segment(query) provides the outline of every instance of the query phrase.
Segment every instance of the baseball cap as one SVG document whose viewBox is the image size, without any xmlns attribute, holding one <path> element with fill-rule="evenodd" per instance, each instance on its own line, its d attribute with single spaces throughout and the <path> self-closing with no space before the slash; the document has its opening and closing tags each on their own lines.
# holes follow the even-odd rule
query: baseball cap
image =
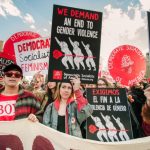
<svg viewBox="0 0 150 150">
<path fill-rule="evenodd" d="M 22 74 L 23 74 L 21 67 L 16 64 L 9 64 L 11 65 L 7 65 L 3 70 L 3 72 L 7 72 L 11 70 L 18 71 Z"/>
</svg>

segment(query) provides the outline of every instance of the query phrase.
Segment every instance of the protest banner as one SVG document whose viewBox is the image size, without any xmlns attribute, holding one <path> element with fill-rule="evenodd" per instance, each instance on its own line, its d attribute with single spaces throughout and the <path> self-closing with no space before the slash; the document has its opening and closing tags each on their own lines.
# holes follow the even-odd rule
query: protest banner
<svg viewBox="0 0 150 150">
<path fill-rule="evenodd" d="M 101 35 L 102 17 L 102 13 L 94 11 L 86 10 L 70 7 L 64 6 L 54 5 L 53 12 L 51 39 L 50 55 L 49 64 L 50 64 L 49 69 L 49 81 L 68 81 L 72 77 L 76 75 L 80 77 L 82 83 L 97 83 L 99 63 L 100 47 Z"/>
<path fill-rule="evenodd" d="M 95 88 L 89 88 L 91 89 L 87 89 L 87 98 L 92 107 L 94 111 L 91 117 L 87 119 L 87 138 L 104 142 L 108 142 L 123 141 L 129 140 L 133 138 L 132 131 L 131 123 L 130 119 L 129 110 L 127 102 L 127 98 L 125 89 L 121 88 L 114 88 L 116 89 L 110 88 L 99 88 L 101 89 Z"/>
<path fill-rule="evenodd" d="M 128 149 L 132 150 L 136 148 L 136 150 L 150 150 L 150 137 L 141 138 L 137 139 L 119 142 L 101 142 L 97 141 L 78 138 L 64 133 L 59 132 L 51 128 L 45 126 L 39 123 L 33 123 L 26 119 L 22 119 L 24 120 L 19 120 L 7 122 L 0 122 L 0 149 L 2 150 L 6 149 L 19 150 L 67 150 L 100 150 L 98 149 L 105 150 L 128 150 Z"/>
<path fill-rule="evenodd" d="M 10 36 L 4 44 L 3 51 L 4 52 L 8 54 L 6 55 L 11 55 L 9 56 L 13 57 L 14 60 L 16 60 L 14 48 L 14 43 L 19 42 L 25 40 L 27 40 L 41 37 L 39 34 L 31 31 L 23 31 L 15 33 L 14 34 Z"/>
<path fill-rule="evenodd" d="M 48 66 L 50 46 L 50 38 L 37 38 L 35 39 L 26 40 L 19 42 L 15 43 L 14 46 L 15 51 L 16 59 L 17 64 L 21 67 L 25 76 L 32 76 L 37 73 L 37 72 L 42 71 L 43 74 L 48 74 Z"/>
<path fill-rule="evenodd" d="M 142 80 L 145 74 L 146 70 L 146 65 L 145 58 L 142 53 L 137 47 L 130 45 L 123 45 L 114 49 L 111 53 L 108 60 L 108 68 L 110 73 L 114 80 L 122 84 L 123 85 L 130 86 Z"/>
</svg>

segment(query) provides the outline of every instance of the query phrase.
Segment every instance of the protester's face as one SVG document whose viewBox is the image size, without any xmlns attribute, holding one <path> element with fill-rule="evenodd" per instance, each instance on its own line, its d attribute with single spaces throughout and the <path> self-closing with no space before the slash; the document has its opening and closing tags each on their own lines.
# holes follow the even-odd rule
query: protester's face
<svg viewBox="0 0 150 150">
<path fill-rule="evenodd" d="M 104 81 L 100 80 L 98 80 L 98 88 L 106 88 L 107 86 Z"/>
<path fill-rule="evenodd" d="M 56 87 L 56 82 L 48 82 L 47 86 L 48 86 L 49 89 L 52 89 Z"/>
<path fill-rule="evenodd" d="M 37 88 L 35 89 L 41 88 L 42 84 L 43 83 L 39 80 L 41 79 L 36 79 L 34 83 L 34 88 Z"/>
<path fill-rule="evenodd" d="M 143 83 L 147 83 L 147 79 L 145 78 L 143 79 L 142 80 Z"/>
<path fill-rule="evenodd" d="M 22 74 L 20 72 L 16 71 L 9 71 L 4 73 L 4 78 L 3 78 L 5 85 L 5 86 L 9 86 L 13 87 L 18 86 L 22 78 Z"/>
<path fill-rule="evenodd" d="M 136 89 L 137 89 L 141 88 L 141 85 L 139 83 L 135 83 L 134 85 Z"/>
<path fill-rule="evenodd" d="M 96 88 L 96 84 L 86 84 L 86 88 Z"/>
<path fill-rule="evenodd" d="M 25 81 L 23 81 L 22 84 L 23 87 L 26 88 L 29 86 L 29 82 Z"/>
<path fill-rule="evenodd" d="M 140 84 L 140 88 L 143 89 L 144 89 L 144 85 L 142 84 Z"/>
<path fill-rule="evenodd" d="M 60 93 L 61 99 L 66 100 L 71 96 L 72 90 L 72 85 L 69 83 L 62 83 L 60 87 Z"/>
</svg>

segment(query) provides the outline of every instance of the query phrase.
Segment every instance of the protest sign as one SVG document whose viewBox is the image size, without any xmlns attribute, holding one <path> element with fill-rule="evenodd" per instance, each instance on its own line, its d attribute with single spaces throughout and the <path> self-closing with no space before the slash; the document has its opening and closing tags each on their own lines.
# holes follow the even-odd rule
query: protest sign
<svg viewBox="0 0 150 150">
<path fill-rule="evenodd" d="M 149 150 L 150 146 L 150 137 L 141 138 L 133 140 L 124 141 L 122 142 L 101 142 L 97 141 L 78 138 L 64 133 L 59 132 L 51 128 L 45 126 L 39 123 L 34 123 L 26 119 L 14 121 L 6 122 L 0 122 L 0 149 L 2 150 L 6 149 L 19 150 L 67 150 L 100 150 L 98 149 L 105 150 L 132 150 L 136 148 L 136 150 Z"/>
<path fill-rule="evenodd" d="M 146 70 L 146 65 L 145 58 L 142 53 L 137 47 L 130 45 L 123 45 L 114 49 L 111 53 L 109 57 L 108 64 L 108 68 L 110 73 L 114 80 L 122 84 L 123 85 L 130 86 L 142 80 L 145 74 Z"/>
<path fill-rule="evenodd" d="M 14 60 L 16 60 L 14 48 L 14 43 L 19 42 L 25 40 L 37 38 L 41 37 L 39 34 L 31 31 L 23 31 L 15 33 L 8 38 L 4 45 L 3 50 L 3 51 L 12 57 L 13 57 Z"/>
<path fill-rule="evenodd" d="M 50 43 L 50 38 L 38 38 L 34 39 L 26 40 L 19 42 L 15 43 L 14 46 L 15 51 L 16 59 L 17 64 L 22 68 L 23 72 L 24 75 L 28 76 L 32 76 L 37 73 L 37 72 L 42 71 L 43 74 L 48 74 L 48 63 L 49 59 Z"/>
<path fill-rule="evenodd" d="M 87 119 L 87 138 L 90 139 L 106 142 L 125 141 L 133 138 L 129 112 L 129 110 L 127 102 L 127 98 L 125 89 L 118 88 L 112 89 L 114 88 L 106 88 L 102 89 L 101 87 L 100 89 L 94 88 L 90 88 L 92 89 L 87 89 L 87 98 L 92 107 L 94 111 L 91 117 Z"/>
<path fill-rule="evenodd" d="M 53 12 L 53 16 L 52 25 L 50 54 L 49 65 L 49 74 L 48 76 L 50 81 L 68 81 L 72 77 L 76 75 L 80 77 L 82 83 L 97 83 L 99 63 L 100 47 L 101 34 L 102 18 L 102 13 L 94 11 L 86 10 L 64 6 L 54 5 Z"/>
</svg>

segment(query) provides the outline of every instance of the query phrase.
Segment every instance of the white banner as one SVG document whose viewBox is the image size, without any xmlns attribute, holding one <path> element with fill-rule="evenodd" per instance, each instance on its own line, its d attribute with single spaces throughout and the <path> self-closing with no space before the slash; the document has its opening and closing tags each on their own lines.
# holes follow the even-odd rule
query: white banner
<svg viewBox="0 0 150 150">
<path fill-rule="evenodd" d="M 50 38 L 38 38 L 34 39 L 26 40 L 19 42 L 18 42 L 14 44 L 16 59 L 17 64 L 21 67 L 25 76 L 32 76 L 36 73 L 40 71 L 42 71 L 43 74 L 48 74 L 49 55 L 50 51 Z"/>
<path fill-rule="evenodd" d="M 120 142 L 102 142 L 90 140 L 82 139 L 65 134 L 57 131 L 39 123 L 33 123 L 27 120 L 28 119 L 22 119 L 24 120 L 20 120 L 8 122 L 0 122 L 0 150 L 8 149 L 15 150 L 67 150 L 130 150 L 150 150 L 150 137 L 141 138 L 133 140 L 126 141 Z"/>
</svg>

